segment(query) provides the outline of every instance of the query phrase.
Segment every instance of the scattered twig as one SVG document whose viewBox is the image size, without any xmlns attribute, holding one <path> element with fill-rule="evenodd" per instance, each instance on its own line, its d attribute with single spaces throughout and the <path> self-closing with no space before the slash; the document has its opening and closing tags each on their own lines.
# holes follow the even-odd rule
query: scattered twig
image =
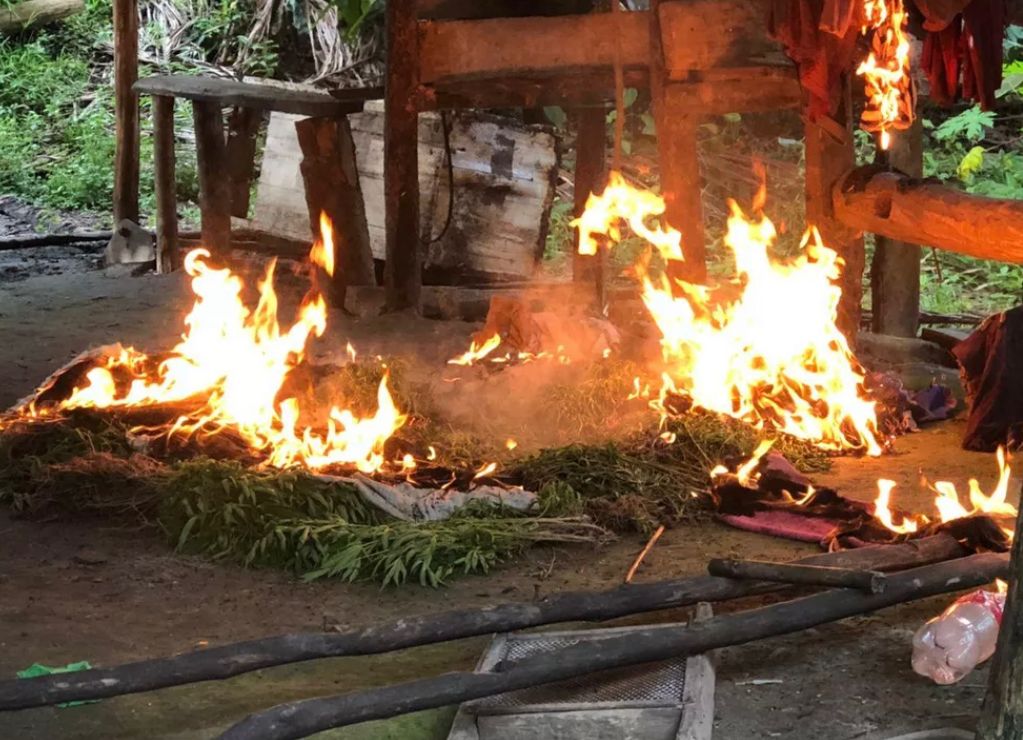
<svg viewBox="0 0 1023 740">
<path fill-rule="evenodd" d="M 627 584 L 631 582 L 638 568 L 654 545 L 662 535 L 665 529 L 665 525 L 660 525 L 652 534 L 644 547 L 633 562 L 626 575 L 624 581 Z"/>
</svg>

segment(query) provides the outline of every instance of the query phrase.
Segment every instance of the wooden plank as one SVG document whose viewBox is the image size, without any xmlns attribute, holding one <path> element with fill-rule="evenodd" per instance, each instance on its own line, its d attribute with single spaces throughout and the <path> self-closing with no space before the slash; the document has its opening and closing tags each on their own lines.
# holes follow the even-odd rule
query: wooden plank
<svg viewBox="0 0 1023 740">
<path fill-rule="evenodd" d="M 682 718 L 675 740 L 712 740 L 714 715 L 714 703 L 716 684 L 715 657 L 714 650 L 687 657 L 682 702 Z M 710 603 L 703 602 L 698 604 L 690 621 L 690 626 L 709 621 L 714 616 Z"/>
<path fill-rule="evenodd" d="M 140 93 L 166 95 L 198 101 L 217 103 L 222 107 L 235 106 L 292 113 L 301 115 L 329 117 L 346 115 L 362 109 L 362 102 L 339 100 L 327 93 L 306 89 L 297 89 L 267 84 L 257 84 L 224 78 L 202 77 L 182 75 L 162 75 L 144 78 L 135 84 L 135 90 Z"/>
<path fill-rule="evenodd" d="M 331 295 L 334 305 L 344 308 L 345 288 L 349 285 L 375 285 L 375 275 L 363 201 L 358 177 L 350 127 L 346 119 L 328 118 L 312 118 L 296 122 L 297 137 L 304 155 L 301 167 L 311 229 L 317 238 L 321 238 L 320 213 L 324 213 L 333 224 L 335 269 L 331 281 Z"/>
<path fill-rule="evenodd" d="M 420 231 L 418 165 L 418 112 L 408 104 L 418 84 L 420 72 L 420 51 L 417 33 L 415 0 L 392 0 L 385 5 L 387 56 L 385 95 L 384 148 L 384 179 L 386 250 L 385 275 L 386 309 L 392 311 L 411 309 L 418 312 L 421 284 Z"/>
<path fill-rule="evenodd" d="M 615 58 L 616 42 L 621 44 L 621 62 L 626 69 L 648 67 L 651 53 L 650 20 L 648 11 L 602 13 L 568 16 L 420 22 L 421 65 L 420 80 L 425 84 L 532 74 L 549 74 L 595 67 L 612 67 Z M 779 44 L 766 35 L 767 4 L 762 0 L 674 0 L 659 4 L 665 65 L 670 79 L 686 79 L 689 71 L 725 66 L 737 67 L 766 65 L 792 67 Z"/>
<path fill-rule="evenodd" d="M 556 142 L 549 130 L 479 113 L 455 115 L 450 132 L 456 187 L 452 227 L 442 241 L 424 247 L 424 260 L 430 279 L 449 282 L 463 280 L 527 279 L 533 276 L 545 242 L 544 213 L 555 192 L 550 178 L 557 172 Z M 293 127 L 297 117 L 275 113 L 270 117 L 253 219 L 250 227 L 307 243 L 312 238 L 299 166 L 301 154 Z M 380 104 L 371 104 L 365 112 L 350 117 L 372 251 L 375 259 L 384 260 L 383 116 Z M 437 114 L 422 114 L 419 123 L 419 176 L 423 230 L 438 233 L 446 215 L 447 183 L 442 132 Z"/>
<path fill-rule="evenodd" d="M 113 208 L 115 225 L 124 219 L 139 221 L 140 134 L 139 129 L 139 96 L 133 89 L 138 73 L 138 13 L 137 0 L 114 0 L 113 9 L 114 42 L 115 149 Z"/>
<path fill-rule="evenodd" d="M 196 143 L 203 245 L 215 255 L 226 255 L 230 249 L 231 233 L 230 208 L 230 193 L 225 152 L 225 138 L 222 112 L 219 103 L 196 100 L 192 103 Z"/>
<path fill-rule="evenodd" d="M 156 251 L 157 273 L 165 273 L 173 271 L 177 265 L 177 205 L 175 168 L 176 164 L 174 132 L 174 98 L 167 96 L 153 96 L 154 167 L 156 210 Z"/>
<path fill-rule="evenodd" d="M 862 235 L 839 218 L 832 203 L 832 192 L 837 182 L 855 163 L 851 113 L 851 88 L 847 75 L 843 82 L 842 102 L 834 120 L 826 119 L 811 122 L 807 116 L 805 125 L 806 137 L 805 153 L 806 169 L 806 223 L 817 227 L 825 245 L 838 253 L 845 263 L 840 281 L 842 292 L 838 315 L 838 326 L 850 341 L 854 341 L 859 328 L 862 296 L 862 279 L 865 263 L 865 256 Z"/>
<path fill-rule="evenodd" d="M 568 107 L 604 105 L 614 98 L 614 78 L 611 69 L 587 68 L 552 74 L 461 80 L 451 80 L 421 85 L 417 90 L 414 99 L 416 107 L 421 111 L 448 109 L 509 108 L 514 107 L 533 108 L 538 106 L 555 105 Z M 637 68 L 623 71 L 626 87 L 645 88 L 649 85 L 647 69 Z"/>
<path fill-rule="evenodd" d="M 575 159 L 573 215 L 578 218 L 585 211 L 586 203 L 591 194 L 601 188 L 605 175 L 607 136 L 605 112 L 603 108 L 577 110 L 575 116 L 577 126 Z M 592 281 L 596 279 L 594 257 L 579 254 L 579 235 L 576 229 L 573 256 L 573 279 L 577 282 Z"/>
<path fill-rule="evenodd" d="M 920 306 L 920 271 L 921 249 L 918 245 L 892 240 L 879 234 L 875 239 L 875 249 L 870 268 L 872 314 L 871 329 L 874 333 L 905 337 L 915 337 L 918 330 Z M 908 131 L 893 131 L 889 153 L 890 164 L 899 171 L 916 178 L 923 176 L 923 154 L 922 121 L 918 117 Z"/>
<path fill-rule="evenodd" d="M 730 113 L 752 113 L 800 107 L 802 100 L 802 91 L 794 69 L 770 67 L 756 67 L 737 70 L 723 69 L 700 74 L 701 80 L 693 82 L 672 82 L 667 86 L 676 105 L 690 113 L 697 113 L 702 116 L 719 115 Z"/>
<path fill-rule="evenodd" d="M 263 111 L 251 108 L 233 108 L 228 118 L 226 150 L 225 154 L 229 175 L 231 215 L 241 218 L 247 218 L 249 209 L 252 179 L 254 175 L 256 150 L 258 132 L 264 117 Z"/>
<path fill-rule="evenodd" d="M 15 33 L 28 29 L 42 26 L 75 14 L 82 11 L 84 7 L 84 0 L 28 0 L 10 5 L 0 6 L 0 33 Z"/>
</svg>

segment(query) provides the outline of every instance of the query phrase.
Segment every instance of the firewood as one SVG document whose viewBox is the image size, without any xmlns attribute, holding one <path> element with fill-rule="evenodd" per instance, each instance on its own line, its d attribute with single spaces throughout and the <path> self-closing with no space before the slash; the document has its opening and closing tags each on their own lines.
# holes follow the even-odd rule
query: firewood
<svg viewBox="0 0 1023 740">
<path fill-rule="evenodd" d="M 886 583 L 884 574 L 876 571 L 783 563 L 775 563 L 760 561 L 725 559 L 712 559 L 708 565 L 708 571 L 711 575 L 744 580 L 763 580 L 781 583 L 855 588 L 877 594 L 883 591 Z"/>
<path fill-rule="evenodd" d="M 979 586 L 1005 575 L 1008 569 L 1008 556 L 989 553 L 914 569 L 890 577 L 887 590 L 880 594 L 869 594 L 853 589 L 835 590 L 756 609 L 717 617 L 684 630 L 675 625 L 658 626 L 603 639 L 598 643 L 586 642 L 542 655 L 506 663 L 489 672 L 455 672 L 411 682 L 342 695 L 286 703 L 248 717 L 225 731 L 220 740 L 292 740 L 330 729 L 468 701 L 593 673 L 598 671 L 659 661 L 670 657 L 694 655 L 719 648 L 790 633 L 913 600 Z"/>
<path fill-rule="evenodd" d="M 291 634 L 226 645 L 187 654 L 56 676 L 0 682 L 0 711 L 41 706 L 77 700 L 98 699 L 196 682 L 228 678 L 259 669 L 328 657 L 368 655 L 423 645 L 568 621 L 602 621 L 628 615 L 706 602 L 717 602 L 784 589 L 777 583 L 741 582 L 707 575 L 638 585 L 626 585 L 602 592 L 572 592 L 554 595 L 540 602 L 524 602 L 410 618 L 339 634 Z M 891 571 L 963 557 L 967 552 L 953 537 L 942 535 L 905 543 L 815 555 L 796 562 Z"/>
</svg>

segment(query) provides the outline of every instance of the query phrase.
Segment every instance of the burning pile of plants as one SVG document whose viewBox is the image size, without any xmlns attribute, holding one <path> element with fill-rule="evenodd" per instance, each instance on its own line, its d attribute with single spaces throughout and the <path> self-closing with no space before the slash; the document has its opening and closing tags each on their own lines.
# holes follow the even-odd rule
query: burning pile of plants
<svg viewBox="0 0 1023 740">
<path fill-rule="evenodd" d="M 331 576 L 396 583 L 411 578 L 433 585 L 458 572 L 480 572 L 533 542 L 601 542 L 622 531 L 647 532 L 698 516 L 707 508 L 710 471 L 723 460 L 750 455 L 767 436 L 804 471 L 822 470 L 834 451 L 880 454 L 884 443 L 863 373 L 835 325 L 840 261 L 810 230 L 805 255 L 785 263 L 770 256 L 774 227 L 761 213 L 762 193 L 750 219 L 733 203 L 726 242 L 735 254 L 737 278 L 713 291 L 654 272 L 649 254 L 635 266 L 650 324 L 659 334 L 659 358 L 629 358 L 603 319 L 573 319 L 555 344 L 556 322 L 512 304 L 499 305 L 466 352 L 417 376 L 406 360 L 359 356 L 349 344 L 346 361 L 328 365 L 310 361 L 311 347 L 326 333 L 328 312 L 317 284 L 334 269 L 329 223 L 310 252 L 311 284 L 290 326 L 280 324 L 273 263 L 258 282 L 252 307 L 244 280 L 199 249 L 184 260 L 195 298 L 178 345 L 159 356 L 114 344 L 88 351 L 59 371 L 0 419 L 0 497 L 22 513 L 117 511 L 159 526 L 179 548 L 251 564 L 287 566 L 310 577 Z M 623 221 L 669 264 L 684 259 L 679 233 L 654 225 L 665 209 L 661 198 L 635 190 L 613 177 L 603 195 L 593 197 L 579 224 L 584 251 L 619 242 Z"/>
</svg>

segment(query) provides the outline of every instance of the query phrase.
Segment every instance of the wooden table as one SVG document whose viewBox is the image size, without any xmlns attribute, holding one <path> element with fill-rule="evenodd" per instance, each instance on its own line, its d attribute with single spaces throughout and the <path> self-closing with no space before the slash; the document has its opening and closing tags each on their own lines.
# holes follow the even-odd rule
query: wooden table
<svg viewBox="0 0 1023 740">
<path fill-rule="evenodd" d="M 175 189 L 174 102 L 177 97 L 192 101 L 195 131 L 200 200 L 202 245 L 216 255 L 226 256 L 231 246 L 231 216 L 246 217 L 255 159 L 256 137 L 263 115 L 269 110 L 309 116 L 296 125 L 311 172 L 305 179 L 313 233 L 319 235 L 319 212 L 327 212 L 339 226 L 350 223 L 346 209 L 353 207 L 352 199 L 338 196 L 351 178 L 351 168 L 345 168 L 340 160 L 343 155 L 354 157 L 354 152 L 344 152 L 337 142 L 348 129 L 347 114 L 362 111 L 364 101 L 381 95 L 379 89 L 348 91 L 335 95 L 324 92 L 221 78 L 168 75 L 144 78 L 135 84 L 135 91 L 153 97 L 155 191 L 157 214 L 157 268 L 164 273 L 177 267 L 177 202 Z M 349 244 L 336 262 L 344 268 L 336 273 L 351 284 L 366 273 L 366 265 L 351 267 L 352 261 L 364 261 L 368 250 L 368 237 L 365 246 Z M 222 109 L 232 108 L 226 128 Z M 372 276 L 372 260 L 369 256 L 368 271 Z"/>
</svg>

